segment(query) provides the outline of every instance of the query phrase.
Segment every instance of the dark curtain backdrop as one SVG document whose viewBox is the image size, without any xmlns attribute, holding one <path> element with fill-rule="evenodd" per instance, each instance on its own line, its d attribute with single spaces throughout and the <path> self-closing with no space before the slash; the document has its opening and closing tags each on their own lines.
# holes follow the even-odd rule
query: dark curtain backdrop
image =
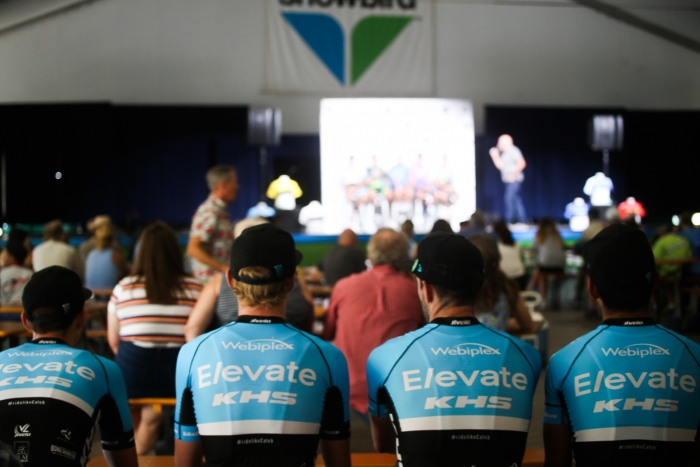
<svg viewBox="0 0 700 467">
<path fill-rule="evenodd" d="M 257 201 L 259 189 L 259 168 L 257 149 L 246 146 L 247 106 L 115 106 L 108 104 L 56 104 L 51 105 L 20 105 L 0 106 L 0 152 L 4 152 L 7 163 L 7 222 L 43 223 L 56 217 L 71 222 L 83 222 L 98 214 L 110 214 L 118 223 L 143 224 L 157 218 L 177 225 L 188 223 L 197 207 L 208 195 L 204 172 L 215 164 L 234 164 L 238 169 L 242 187 L 238 201 L 229 207 L 233 218 L 243 218 L 247 209 Z M 55 175 L 58 170 L 63 174 L 59 181 Z"/>
<path fill-rule="evenodd" d="M 273 203 L 263 195 L 268 183 L 284 173 L 298 181 L 305 194 L 297 202 L 300 207 L 320 197 L 320 151 L 318 135 L 283 136 L 281 146 L 268 149 L 268 161 L 261 174 L 259 148 L 246 145 L 247 106 L 129 106 L 94 103 L 88 104 L 0 105 L 0 152 L 5 154 L 8 210 L 3 222 L 42 223 L 54 218 L 81 223 L 98 214 L 110 214 L 119 224 L 143 224 L 156 218 L 185 226 L 208 192 L 204 178 L 206 169 L 220 162 L 237 166 L 241 185 L 238 200 L 229 207 L 233 219 L 244 218 L 247 209 L 261 200 Z M 502 133 L 510 133 L 527 160 L 523 196 L 528 215 L 534 219 L 547 215 L 561 219 L 566 204 L 582 194 L 586 179 L 602 169 L 602 154 L 587 147 L 587 124 L 591 116 L 598 113 L 622 114 L 625 119 L 625 149 L 611 154 L 610 168 L 616 202 L 635 195 L 647 208 L 649 221 L 666 221 L 681 209 L 700 211 L 700 190 L 696 187 L 700 166 L 700 150 L 696 142 L 700 120 L 700 112 L 625 111 L 617 108 L 558 108 L 487 106 L 485 134 L 476 138 L 477 207 L 488 212 L 503 213 L 503 184 L 487 153 Z"/>
<path fill-rule="evenodd" d="M 588 122 L 594 114 L 621 114 L 626 118 L 627 114 L 621 109 L 610 108 L 588 109 L 486 106 L 486 133 L 477 140 L 476 154 L 477 166 L 477 206 L 484 211 L 504 214 L 503 200 L 504 184 L 488 153 L 489 149 L 495 145 L 499 135 L 506 133 L 512 136 L 515 144 L 522 152 L 526 160 L 525 179 L 521 189 L 522 198 L 529 218 L 536 219 L 545 216 L 562 219 L 566 205 L 576 197 L 588 198 L 582 191 L 587 179 L 603 168 L 601 152 L 591 150 L 588 144 L 587 129 Z M 613 198 L 619 202 L 628 195 L 627 186 L 628 170 L 624 151 L 613 151 L 610 155 L 610 175 L 615 187 Z"/>
<path fill-rule="evenodd" d="M 631 195 L 639 200 L 647 210 L 647 222 L 668 222 L 673 215 L 685 210 L 700 212 L 700 191 L 697 186 L 700 173 L 700 148 L 697 136 L 700 132 L 700 111 L 644 111 L 613 108 L 558 108 L 486 106 L 486 134 L 477 139 L 477 206 L 486 211 L 503 212 L 503 183 L 488 154 L 500 134 L 510 133 L 528 162 L 523 187 L 523 198 L 529 217 L 536 218 L 546 215 L 561 219 L 565 205 L 577 196 L 585 196 L 582 191 L 586 179 L 602 168 L 602 153 L 589 149 L 587 137 L 587 124 L 593 114 L 622 114 L 625 122 L 624 149 L 610 153 L 610 175 L 615 186 L 613 197 L 617 204 Z"/>
<path fill-rule="evenodd" d="M 627 114 L 627 133 L 625 153 L 628 159 L 628 186 L 630 195 L 637 196 L 646 208 L 649 219 L 667 223 L 671 216 L 684 210 L 700 213 L 700 148 L 698 135 L 700 135 L 700 111 L 667 112 L 655 111 L 634 111 Z"/>
</svg>

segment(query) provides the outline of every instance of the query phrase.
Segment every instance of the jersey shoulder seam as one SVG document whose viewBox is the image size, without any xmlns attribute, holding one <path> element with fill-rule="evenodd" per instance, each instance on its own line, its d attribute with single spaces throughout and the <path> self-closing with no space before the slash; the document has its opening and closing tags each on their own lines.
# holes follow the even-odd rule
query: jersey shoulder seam
<svg viewBox="0 0 700 467">
<path fill-rule="evenodd" d="M 401 354 L 396 360 L 390 369 L 387 373 L 387 375 L 383 381 L 379 388 L 385 387 L 387 381 L 395 368 L 403 357 L 414 344 L 420 339 L 424 337 L 433 331 L 438 328 L 439 325 L 436 326 L 428 330 L 419 336 L 415 337 L 406 347 Z"/>
<path fill-rule="evenodd" d="M 330 386 L 334 386 L 333 376 L 333 372 L 332 372 L 329 364 L 324 353 L 321 349 L 319 345 L 309 336 L 305 333 L 299 330 L 287 323 L 283 323 L 285 327 L 296 332 L 305 338 L 309 341 L 315 346 L 324 362 L 326 366 L 329 377 Z"/>
<path fill-rule="evenodd" d="M 504 333 L 497 332 L 493 329 L 487 326 L 481 325 L 486 329 L 491 332 L 495 334 L 505 338 L 510 341 L 513 346 L 519 351 L 528 364 L 531 369 L 534 381 L 536 375 L 532 363 L 525 353 L 515 341 L 511 336 Z M 523 342 L 525 341 L 520 341 Z"/>
<path fill-rule="evenodd" d="M 565 382 L 572 370 L 576 362 L 590 342 L 594 339 L 601 333 L 609 328 L 611 326 L 607 326 L 599 330 L 585 342 L 582 346 L 580 350 L 569 366 L 568 370 L 563 378 L 560 386 L 557 390 L 561 390 Z"/>
<path fill-rule="evenodd" d="M 700 364 L 693 353 L 688 347 L 687 343 L 685 342 L 672 332 L 664 327 L 657 324 L 655 327 L 665 332 L 681 343 L 686 349 L 687 351 L 693 359 L 700 370 Z"/>
</svg>

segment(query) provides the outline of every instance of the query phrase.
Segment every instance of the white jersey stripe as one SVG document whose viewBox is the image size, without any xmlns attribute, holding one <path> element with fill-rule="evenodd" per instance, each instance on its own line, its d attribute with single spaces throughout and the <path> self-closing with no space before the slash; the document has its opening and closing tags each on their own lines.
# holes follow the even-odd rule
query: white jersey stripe
<svg viewBox="0 0 700 467">
<path fill-rule="evenodd" d="M 575 432 L 576 442 L 592 442 L 609 441 L 632 440 L 667 441 L 682 442 L 694 442 L 698 430 L 692 429 L 683 429 L 660 427 L 628 426 L 626 427 L 605 428 L 582 430 Z"/>
<path fill-rule="evenodd" d="M 512 417 L 496 416 L 485 416 L 457 415 L 455 416 L 443 416 L 421 417 L 400 419 L 401 430 L 405 432 L 415 431 L 436 430 L 495 430 L 528 432 L 529 428 L 530 420 Z"/>
<path fill-rule="evenodd" d="M 88 416 L 92 416 L 94 410 L 92 406 L 82 399 L 74 395 L 56 388 L 24 388 L 22 389 L 11 389 L 0 391 L 0 400 L 17 399 L 42 398 L 49 398 L 64 401 L 77 407 L 84 411 Z"/>
<path fill-rule="evenodd" d="M 225 436 L 255 434 L 310 434 L 317 435 L 320 430 L 320 423 L 313 423 L 299 422 L 280 420 L 246 420 L 242 421 L 233 421 L 217 422 L 198 424 L 198 429 L 201 436 Z"/>
<path fill-rule="evenodd" d="M 120 328 L 120 336 L 125 337 L 137 337 L 141 335 L 160 334 L 164 334 L 171 335 L 175 337 L 182 337 L 184 333 L 185 324 L 159 323 L 153 323 L 143 322 L 145 323 L 122 324 Z"/>
</svg>

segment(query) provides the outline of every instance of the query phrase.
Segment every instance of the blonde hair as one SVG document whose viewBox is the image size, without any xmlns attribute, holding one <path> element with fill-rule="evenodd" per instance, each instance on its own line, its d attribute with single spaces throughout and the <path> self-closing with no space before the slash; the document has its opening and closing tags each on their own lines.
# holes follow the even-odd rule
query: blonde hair
<svg viewBox="0 0 700 467">
<path fill-rule="evenodd" d="M 273 284 L 256 285 L 248 284 L 238 281 L 233 282 L 233 290 L 241 305 L 246 306 L 256 306 L 260 305 L 275 306 L 283 302 L 287 297 L 291 291 L 288 280 L 272 283 Z M 258 266 L 244 267 L 238 271 L 238 276 L 250 279 L 266 279 L 271 277 L 271 271 L 266 268 Z"/>
<path fill-rule="evenodd" d="M 539 245 L 544 244 L 548 237 L 552 237 L 557 240 L 562 244 L 564 244 L 563 240 L 552 218 L 546 216 L 541 218 L 538 224 L 538 229 L 535 238 L 535 243 Z"/>
<path fill-rule="evenodd" d="M 95 233 L 96 248 L 99 250 L 103 250 L 109 248 L 113 242 L 114 236 L 114 226 L 110 223 L 106 224 L 103 224 L 96 228 Z"/>
</svg>

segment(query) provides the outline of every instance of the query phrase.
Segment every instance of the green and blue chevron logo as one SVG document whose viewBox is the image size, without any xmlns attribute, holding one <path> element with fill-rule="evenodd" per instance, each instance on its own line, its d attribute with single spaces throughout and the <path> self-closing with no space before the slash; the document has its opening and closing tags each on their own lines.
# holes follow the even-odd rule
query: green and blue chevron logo
<svg viewBox="0 0 700 467">
<path fill-rule="evenodd" d="M 342 86 L 354 85 L 398 37 L 401 33 L 415 18 L 411 16 L 399 15 L 372 15 L 364 17 L 353 26 L 350 36 L 350 46 L 349 61 L 346 57 L 346 34 L 338 20 L 332 16 L 321 13 L 314 13 L 292 12 L 287 11 L 281 13 L 285 20 L 295 31 Z M 349 66 L 349 75 L 346 76 L 346 66 Z"/>
</svg>

